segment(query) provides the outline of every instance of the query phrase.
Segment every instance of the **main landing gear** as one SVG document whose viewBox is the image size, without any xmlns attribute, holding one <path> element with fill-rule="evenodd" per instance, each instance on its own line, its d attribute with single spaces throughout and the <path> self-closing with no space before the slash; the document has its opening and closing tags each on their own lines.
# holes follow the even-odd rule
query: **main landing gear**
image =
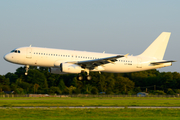
<svg viewBox="0 0 180 120">
<path fill-rule="evenodd" d="M 92 78 L 89 74 L 89 71 L 85 71 L 87 72 L 86 80 L 90 81 Z M 83 77 L 80 73 L 77 77 L 77 79 L 81 81 L 82 79 L 83 81 Z"/>
<path fill-rule="evenodd" d="M 25 71 L 25 75 L 28 75 L 29 65 L 26 65 L 25 67 L 26 73 Z"/>
<path fill-rule="evenodd" d="M 78 75 L 77 78 L 77 79 L 81 81 L 82 79 L 83 81 L 83 76 L 82 75 Z M 86 78 L 86 80 L 90 81 L 92 78 L 90 75 L 87 75 Z"/>
</svg>

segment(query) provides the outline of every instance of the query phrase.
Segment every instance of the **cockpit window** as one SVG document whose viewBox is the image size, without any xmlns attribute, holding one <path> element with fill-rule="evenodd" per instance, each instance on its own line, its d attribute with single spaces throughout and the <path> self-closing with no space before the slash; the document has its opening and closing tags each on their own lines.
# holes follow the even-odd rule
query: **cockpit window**
<svg viewBox="0 0 180 120">
<path fill-rule="evenodd" d="M 16 50 L 12 50 L 11 53 L 15 51 Z"/>
<path fill-rule="evenodd" d="M 11 53 L 14 53 L 12 52 L 16 53 L 20 53 L 20 50 L 12 50 Z"/>
</svg>

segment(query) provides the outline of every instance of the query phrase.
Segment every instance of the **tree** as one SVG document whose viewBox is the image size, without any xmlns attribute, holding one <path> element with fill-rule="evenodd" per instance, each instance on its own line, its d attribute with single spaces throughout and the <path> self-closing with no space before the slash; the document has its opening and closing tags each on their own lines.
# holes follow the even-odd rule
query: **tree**
<svg viewBox="0 0 180 120">
<path fill-rule="evenodd" d="M 177 81 L 176 82 L 176 87 L 174 88 L 179 89 L 180 89 L 180 73 L 175 72 L 171 73 L 173 74 L 173 80 Z"/>
<path fill-rule="evenodd" d="M 115 86 L 116 94 L 117 92 L 120 93 L 127 93 L 129 91 L 133 90 L 134 86 L 135 85 L 133 81 L 129 80 L 129 78 L 121 77 L 122 76 L 116 78 Z"/>
<path fill-rule="evenodd" d="M 171 95 L 175 95 L 175 92 L 170 88 L 168 88 L 167 93 L 167 94 Z"/>
<path fill-rule="evenodd" d="M 89 84 L 87 84 L 83 87 L 82 92 L 82 93 L 87 94 L 91 94 L 92 89 L 93 87 Z"/>
<path fill-rule="evenodd" d="M 21 88 L 17 88 L 15 91 L 16 94 L 24 94 L 24 90 Z"/>
<path fill-rule="evenodd" d="M 0 74 L 0 84 L 5 85 L 9 85 L 10 83 L 9 78 L 7 78 L 3 75 L 2 77 Z"/>
<path fill-rule="evenodd" d="M 107 88 L 107 85 L 105 77 L 103 75 L 99 75 L 98 87 L 100 92 L 106 92 Z"/>
<path fill-rule="evenodd" d="M 17 68 L 15 73 L 18 77 L 18 78 L 22 76 L 24 76 L 25 71 L 25 67 L 19 67 L 18 70 Z"/>
<path fill-rule="evenodd" d="M 45 78 L 43 88 L 48 89 L 48 84 L 46 79 Z"/>
<path fill-rule="evenodd" d="M 15 83 L 16 81 L 17 78 L 18 80 L 18 75 L 17 75 L 13 73 L 8 72 L 5 76 L 7 78 L 9 78 L 10 82 L 11 83 Z"/>
<path fill-rule="evenodd" d="M 69 94 L 72 94 L 73 92 L 76 88 L 77 87 L 71 86 L 66 88 L 69 90 Z"/>
<path fill-rule="evenodd" d="M 116 82 L 114 78 L 110 77 L 108 77 L 106 81 L 107 85 L 106 95 L 107 94 L 114 94 L 114 92 L 115 82 Z"/>
<path fill-rule="evenodd" d="M 155 94 L 159 95 L 163 95 L 167 94 L 163 91 L 161 90 L 158 90 L 154 91 Z"/>
<path fill-rule="evenodd" d="M 92 87 L 91 93 L 94 94 L 98 94 L 98 89 L 96 87 Z"/>
<path fill-rule="evenodd" d="M 46 85 L 45 87 L 44 84 L 46 82 L 46 78 L 45 75 L 38 70 L 36 69 L 32 70 L 29 70 L 29 73 L 25 80 L 25 82 L 27 82 L 33 84 L 38 84 L 40 88 L 44 88 L 48 86 Z"/>
<path fill-rule="evenodd" d="M 30 89 L 33 85 L 26 82 L 21 81 L 23 82 L 18 83 L 18 86 L 23 89 L 25 93 L 29 93 L 30 91 Z"/>
<path fill-rule="evenodd" d="M 2 87 L 2 91 L 11 91 L 10 86 L 8 85 L 3 85 Z"/>
<path fill-rule="evenodd" d="M 166 90 L 169 88 L 176 88 L 176 83 L 177 85 L 176 80 L 173 79 L 173 74 L 171 72 L 167 72 L 166 74 L 166 72 L 162 72 L 161 75 L 161 81 L 163 81 L 162 85 L 163 83 L 163 89 Z"/>
<path fill-rule="evenodd" d="M 60 79 L 58 86 L 61 91 L 65 91 L 64 90 L 66 87 L 64 83 L 63 79 Z"/>
<path fill-rule="evenodd" d="M 15 91 L 16 90 L 18 85 L 16 83 L 12 83 L 10 87 L 12 91 Z"/>
<path fill-rule="evenodd" d="M 133 91 L 134 91 L 135 94 L 139 93 L 137 92 L 142 92 L 141 88 L 139 87 L 135 87 Z"/>
<path fill-rule="evenodd" d="M 60 91 L 59 87 L 56 87 L 52 86 L 51 88 L 50 86 L 49 93 L 50 94 L 62 94 L 61 89 Z"/>
<path fill-rule="evenodd" d="M 8 91 L 12 90 L 19 94 L 30 93 L 42 93 L 61 94 L 59 93 L 68 94 L 76 94 L 80 93 L 93 94 L 97 94 L 100 92 L 106 92 L 106 94 L 134 94 L 138 92 L 145 91 L 146 88 L 148 88 L 148 91 L 154 94 L 163 94 L 167 93 L 170 94 L 179 93 L 180 85 L 180 73 L 174 72 L 173 73 L 169 72 L 160 72 L 156 70 L 151 70 L 132 73 L 103 73 L 99 74 L 98 72 L 90 72 L 91 77 L 92 75 L 92 80 L 88 81 L 87 80 L 79 81 L 77 79 L 77 74 L 52 74 L 48 72 L 48 68 L 42 67 L 34 67 L 30 66 L 29 73 L 27 76 L 24 75 L 25 71 L 25 67 L 21 67 L 17 69 L 15 73 L 8 73 L 4 76 L 5 75 L 0 75 L 0 92 L 4 90 Z M 82 75 L 85 79 L 86 73 L 82 73 Z M 156 92 L 154 89 L 154 84 L 156 87 Z"/>
<path fill-rule="evenodd" d="M 34 93 L 37 93 L 38 89 L 40 86 L 39 85 L 35 83 L 34 86 Z"/>
</svg>

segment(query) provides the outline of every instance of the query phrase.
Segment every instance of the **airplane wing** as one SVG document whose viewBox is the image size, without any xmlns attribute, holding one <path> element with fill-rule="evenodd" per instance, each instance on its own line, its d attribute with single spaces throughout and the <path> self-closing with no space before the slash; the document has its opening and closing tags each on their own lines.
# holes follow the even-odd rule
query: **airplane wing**
<svg viewBox="0 0 180 120">
<path fill-rule="evenodd" d="M 104 65 L 110 63 L 115 63 L 113 62 L 117 61 L 117 59 L 122 57 L 126 57 L 129 55 L 128 54 L 124 55 L 120 55 L 109 57 L 98 59 L 93 60 L 81 61 L 74 63 L 80 66 L 85 69 L 93 70 L 95 67 Z"/>
<path fill-rule="evenodd" d="M 169 61 L 163 61 L 153 62 L 150 64 L 155 65 L 159 65 L 164 63 L 175 62 L 177 61 L 171 60 Z"/>
</svg>

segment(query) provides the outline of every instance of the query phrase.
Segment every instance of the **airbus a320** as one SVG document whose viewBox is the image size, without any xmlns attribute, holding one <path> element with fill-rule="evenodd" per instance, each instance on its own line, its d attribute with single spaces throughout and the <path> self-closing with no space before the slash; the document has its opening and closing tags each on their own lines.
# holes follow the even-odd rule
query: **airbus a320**
<svg viewBox="0 0 180 120">
<path fill-rule="evenodd" d="M 9 62 L 26 66 L 26 70 L 25 75 L 29 74 L 28 73 L 29 66 L 34 66 L 49 67 L 49 72 L 56 74 L 79 74 L 77 79 L 81 80 L 83 79 L 82 75 L 79 73 L 83 72 L 87 72 L 86 80 L 91 80 L 91 75 L 90 77 L 89 72 L 94 71 L 100 72 L 123 73 L 142 71 L 146 70 L 155 69 L 163 67 L 171 66 L 173 61 L 174 62 L 176 61 L 172 60 L 163 60 L 164 55 L 171 33 L 169 32 L 162 32 L 146 50 L 142 53 L 136 56 L 130 56 L 127 54 L 123 55 L 119 54 L 115 54 L 99 53 L 94 52 L 76 51 L 72 50 L 54 49 L 50 48 L 32 47 L 31 46 L 27 47 L 21 47 L 13 50 L 9 53 L 5 55 L 4 54 L 4 59 Z"/>
</svg>

